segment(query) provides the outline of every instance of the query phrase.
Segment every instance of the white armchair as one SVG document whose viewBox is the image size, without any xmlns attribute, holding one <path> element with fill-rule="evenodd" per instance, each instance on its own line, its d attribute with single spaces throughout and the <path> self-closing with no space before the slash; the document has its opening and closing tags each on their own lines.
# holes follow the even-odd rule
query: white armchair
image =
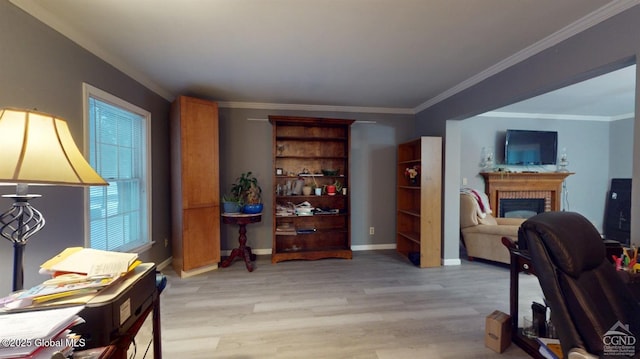
<svg viewBox="0 0 640 359">
<path fill-rule="evenodd" d="M 517 218 L 495 218 L 489 213 L 481 214 L 476 199 L 471 194 L 460 193 L 460 225 L 462 240 L 467 252 L 469 259 L 478 258 L 509 264 L 510 262 L 510 257 L 508 249 L 503 245 L 501 240 L 504 236 L 517 240 L 519 227 L 525 219 Z"/>
</svg>

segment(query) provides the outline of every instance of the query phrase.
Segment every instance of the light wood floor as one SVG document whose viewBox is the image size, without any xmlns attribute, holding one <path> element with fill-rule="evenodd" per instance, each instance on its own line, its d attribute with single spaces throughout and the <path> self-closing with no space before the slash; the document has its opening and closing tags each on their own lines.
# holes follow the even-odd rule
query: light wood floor
<svg viewBox="0 0 640 359">
<path fill-rule="evenodd" d="M 330 259 L 314 261 L 291 261 L 271 264 L 269 256 L 258 256 L 254 272 L 247 272 L 243 262 L 236 261 L 230 267 L 182 280 L 170 269 L 164 270 L 169 282 L 161 297 L 163 358 L 232 358 L 236 359 L 273 358 L 374 358 L 382 359 L 414 358 L 527 358 L 526 354 L 513 343 L 503 354 L 497 354 L 484 346 L 485 317 L 495 310 L 509 312 L 509 272 L 507 267 L 488 263 L 463 261 L 463 265 L 423 269 L 414 266 L 394 251 L 357 251 L 352 260 Z M 532 300 L 541 301 L 541 293 L 536 277 L 522 274 L 520 312 L 529 313 Z"/>
</svg>

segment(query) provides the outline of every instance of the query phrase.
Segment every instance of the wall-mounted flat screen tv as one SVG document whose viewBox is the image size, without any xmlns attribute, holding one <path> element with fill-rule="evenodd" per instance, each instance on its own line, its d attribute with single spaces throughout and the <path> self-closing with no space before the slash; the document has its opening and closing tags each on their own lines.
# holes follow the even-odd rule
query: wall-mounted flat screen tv
<svg viewBox="0 0 640 359">
<path fill-rule="evenodd" d="M 506 131 L 505 148 L 505 164 L 510 165 L 552 165 L 556 164 L 557 154 L 557 132 L 551 131 L 514 130 L 510 129 Z"/>
</svg>

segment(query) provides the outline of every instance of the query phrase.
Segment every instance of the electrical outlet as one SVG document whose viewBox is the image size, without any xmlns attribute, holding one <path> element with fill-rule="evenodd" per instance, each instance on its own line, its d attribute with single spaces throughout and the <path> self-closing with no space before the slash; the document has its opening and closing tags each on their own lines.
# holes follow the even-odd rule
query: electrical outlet
<svg viewBox="0 0 640 359">
<path fill-rule="evenodd" d="M 164 244 L 165 248 L 168 247 L 169 243 L 168 238 L 164 238 Z"/>
<path fill-rule="evenodd" d="M 468 183 L 468 181 L 466 177 L 462 179 L 462 185 L 467 185 Z"/>
<path fill-rule="evenodd" d="M 374 227 L 370 227 L 369 229 L 369 233 L 370 235 L 374 235 L 375 233 L 375 229 Z"/>
</svg>

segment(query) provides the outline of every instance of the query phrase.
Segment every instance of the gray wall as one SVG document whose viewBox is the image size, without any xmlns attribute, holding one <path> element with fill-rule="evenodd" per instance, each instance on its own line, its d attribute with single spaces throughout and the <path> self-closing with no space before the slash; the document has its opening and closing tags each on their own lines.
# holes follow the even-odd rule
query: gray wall
<svg viewBox="0 0 640 359">
<path fill-rule="evenodd" d="M 57 115 L 66 119 L 76 143 L 83 149 L 83 106 L 82 83 L 85 82 L 122 98 L 152 113 L 152 138 L 153 218 L 152 239 L 159 242 L 141 256 L 144 260 L 159 262 L 169 257 L 169 248 L 164 247 L 163 238 L 170 238 L 168 143 L 168 121 L 169 103 L 149 90 L 6 1 L 0 1 L 0 94 L 0 107 L 36 108 L 40 111 Z M 40 264 L 66 247 L 84 245 L 83 213 L 84 189 L 74 187 L 64 187 L 32 186 L 30 191 L 44 195 L 39 199 L 33 200 L 32 204 L 43 213 L 47 225 L 29 240 L 25 252 L 25 288 L 42 282 L 44 278 L 37 274 Z M 0 293 L 10 292 L 13 257 L 12 243 L 0 237 L 0 287 Z M 0 212 L 11 206 L 12 201 L 2 198 L 0 202 Z M 0 193 L 7 194 L 15 192 L 14 187 L 0 187 Z"/>
<path fill-rule="evenodd" d="M 636 6 L 529 58 L 418 113 L 416 117 L 416 130 L 421 135 L 431 135 L 446 128 L 446 137 L 458 138 L 462 126 L 447 126 L 447 121 L 462 120 L 590 78 L 634 63 L 640 47 L 637 35 L 640 31 L 640 6 Z M 445 237 L 445 259 L 453 257 L 459 239 L 457 222 L 459 201 L 457 191 L 452 190 L 460 185 L 460 177 L 450 176 L 459 173 L 455 168 L 459 168 L 462 150 L 453 147 L 450 153 L 445 153 L 446 167 L 453 165 L 454 169 L 445 168 L 445 195 L 444 199 Z M 634 136 L 632 162 L 640 161 L 640 127 L 637 123 L 633 125 Z M 632 217 L 636 218 L 640 207 L 640 189 L 634 185 L 632 196 Z M 634 233 L 640 233 L 640 221 L 632 221 L 632 238 L 637 237 Z M 633 168 L 634 182 L 640 181 L 640 168 Z M 574 177 L 571 192 L 575 193 L 581 190 Z M 636 104 L 638 101 L 640 82 L 636 80 Z M 584 166 L 579 163 L 572 163 L 571 167 L 580 168 Z M 576 195 L 572 195 L 572 203 L 578 206 Z M 583 142 L 589 145 L 591 138 L 584 138 Z M 603 167 L 603 171 L 607 172 L 609 167 Z M 607 159 L 599 166 L 605 166 Z"/>
<path fill-rule="evenodd" d="M 634 119 L 628 119 L 615 121 L 610 124 L 610 128 L 609 139 L 610 143 L 609 162 L 609 172 L 610 178 L 631 178 L 632 174 L 633 162 L 632 158 L 633 152 L 633 129 Z"/>
<path fill-rule="evenodd" d="M 164 238 L 170 238 L 170 189 L 168 116 L 170 103 L 9 3 L 0 1 L 0 45 L 2 50 L 0 80 L 4 85 L 0 89 L 0 106 L 34 108 L 64 117 L 68 122 L 78 146 L 83 147 L 82 100 L 82 83 L 86 82 L 152 112 L 153 203 L 152 224 L 152 239 L 158 242 L 141 258 L 158 263 L 170 258 L 170 248 L 164 248 Z M 266 206 L 264 221 L 249 229 L 250 244 L 260 253 L 271 253 L 271 125 L 264 121 L 249 121 L 246 119 L 265 119 L 271 114 L 346 118 L 375 122 L 353 124 L 352 135 L 350 193 L 352 197 L 352 244 L 355 249 L 389 247 L 395 245 L 395 165 L 397 144 L 414 135 L 414 115 L 402 115 L 293 111 L 255 110 L 220 108 L 220 147 L 221 191 L 225 191 L 239 174 L 250 170 L 257 175 L 265 192 L 264 199 Z M 44 196 L 32 203 L 44 213 L 48 225 L 27 244 L 25 259 L 25 287 L 40 283 L 43 278 L 36 274 L 40 264 L 64 248 L 84 245 L 83 215 L 83 188 L 37 187 L 38 192 Z M 10 274 L 12 266 L 12 246 L 7 240 L 0 243 L 0 270 Z M 224 252 L 237 246 L 237 229 L 223 226 L 221 247 Z M 8 292 L 11 287 L 10 275 L 0 276 L 0 292 Z M 0 199 L 0 209 L 11 206 L 10 200 Z M 375 235 L 369 236 L 369 226 L 377 227 Z M 2 193 L 11 193 L 15 189 L 4 186 Z M 197 93 L 186 93 L 196 97 Z"/>
<path fill-rule="evenodd" d="M 549 130 L 558 131 L 558 154 L 566 147 L 569 163 L 568 170 L 576 173 L 566 179 L 567 192 L 562 203 L 562 209 L 579 212 L 589 219 L 602 232 L 606 198 L 610 177 L 630 177 L 632 166 L 631 156 L 633 143 L 632 120 L 621 120 L 612 122 L 538 119 L 514 119 L 504 118 L 475 117 L 461 121 L 462 151 L 465 155 L 460 158 L 461 172 L 459 182 L 467 177 L 468 187 L 484 190 L 484 181 L 478 173 L 481 169 L 479 165 L 482 147 L 494 146 L 497 165 L 504 162 L 504 137 L 506 129 Z M 529 166 L 527 170 L 555 170 L 556 166 Z M 513 170 L 520 171 L 525 168 L 515 166 L 500 166 Z"/>
<path fill-rule="evenodd" d="M 152 177 L 153 183 L 152 238 L 157 243 L 140 257 L 144 260 L 159 263 L 170 257 L 170 247 L 164 248 L 164 238 L 170 238 L 170 197 L 169 132 L 168 118 L 170 103 L 9 3 L 0 1 L 0 50 L 2 50 L 0 78 L 0 106 L 34 108 L 66 118 L 79 148 L 83 146 L 82 82 L 86 82 L 152 112 Z M 252 171 L 257 175 L 265 193 L 264 198 L 266 209 L 263 222 L 249 228 L 249 243 L 260 253 L 271 253 L 271 125 L 264 121 L 248 121 L 247 119 L 265 119 L 271 114 L 346 118 L 375 122 L 353 124 L 352 135 L 350 193 L 352 197 L 352 244 L 355 249 L 389 247 L 395 245 L 395 165 L 397 144 L 414 136 L 414 116 L 408 115 L 259 110 L 220 108 L 220 147 L 221 191 L 225 191 L 241 172 Z M 34 206 L 42 211 L 48 224 L 28 242 L 25 255 L 25 287 L 33 286 L 44 279 L 36 273 L 40 264 L 66 247 L 84 245 L 83 212 L 84 192 L 82 188 L 60 187 L 37 187 L 37 192 L 44 196 L 33 201 Z M 0 293 L 11 290 L 12 248 L 10 241 L 2 240 L 0 244 L 0 271 L 7 274 L 0 277 Z M 237 229 L 223 226 L 221 247 L 224 252 L 237 246 Z M 11 201 L 0 198 L 0 208 L 10 208 Z M 2 186 L 0 193 L 11 193 L 15 189 Z M 369 236 L 369 226 L 377 227 L 375 235 Z"/>
<path fill-rule="evenodd" d="M 263 190 L 264 214 L 262 222 L 248 227 L 249 245 L 259 254 L 271 253 L 272 207 L 272 125 L 266 121 L 269 115 L 310 116 L 341 118 L 376 122 L 372 123 L 357 122 L 352 125 L 351 135 L 350 181 L 352 242 L 353 249 L 373 249 L 395 245 L 395 170 L 397 144 L 414 135 L 414 125 L 413 116 L 403 115 L 266 110 L 221 108 L 220 113 L 220 177 L 222 193 L 228 191 L 233 181 L 243 172 L 251 171 L 256 175 Z M 223 225 L 221 229 L 221 247 L 223 251 L 237 247 L 237 228 Z M 375 235 L 369 236 L 369 226 L 376 227 Z"/>
<path fill-rule="evenodd" d="M 356 124 L 353 128 L 351 181 L 353 246 L 366 248 L 395 243 L 395 217 L 394 173 L 396 144 L 421 135 L 443 135 L 445 149 L 444 212 L 444 261 L 458 259 L 458 213 L 457 192 L 460 185 L 463 125 L 446 121 L 464 119 L 633 63 L 640 46 L 636 36 L 640 31 L 640 5 L 625 12 L 565 41 L 419 113 L 414 127 L 413 116 L 291 111 L 221 109 L 221 189 L 225 190 L 238 174 L 250 170 L 257 174 L 266 192 L 265 203 L 270 207 L 271 169 L 270 125 L 266 122 L 247 121 L 246 118 L 265 118 L 271 114 L 351 118 L 358 120 L 374 120 L 375 124 Z M 159 96 L 7 2 L 0 2 L 0 82 L 0 106 L 34 108 L 66 118 L 76 142 L 82 147 L 82 83 L 86 82 L 152 112 L 153 239 L 159 243 L 141 257 L 159 263 L 170 256 L 169 249 L 164 247 L 164 238 L 170 238 L 169 148 L 168 121 L 169 103 Z M 83 245 L 83 189 L 64 187 L 38 187 L 43 197 L 33 202 L 45 215 L 48 225 L 28 243 L 25 259 L 26 287 L 41 282 L 42 278 L 36 274 L 39 264 L 65 247 Z M 250 242 L 254 248 L 266 250 L 271 247 L 270 215 L 267 211 L 266 221 L 250 229 Z M 12 247 L 7 240 L 0 241 L 0 271 L 11 273 Z M 228 250 L 236 246 L 237 230 L 222 226 L 222 250 Z M 0 277 L 0 292 L 11 290 L 9 274 Z M 634 188 L 634 215 L 640 203 L 640 189 Z M 633 159 L 640 159 L 640 140 L 634 142 Z M 0 208 L 8 208 L 12 202 L 0 198 Z M 579 183 L 571 183 L 571 194 L 580 191 Z M 633 138 L 640 139 L 640 127 L 635 125 Z M 376 226 L 376 236 L 368 236 L 369 226 Z M 636 220 L 631 231 L 640 233 L 640 225 Z M 633 178 L 640 178 L 640 168 L 633 168 Z M 583 168 L 581 164 L 571 157 L 572 167 Z M 572 208 L 580 203 L 573 194 L 571 202 Z M 619 168 L 603 169 L 619 175 Z M 5 186 L 1 193 L 11 193 L 13 189 Z"/>
</svg>

